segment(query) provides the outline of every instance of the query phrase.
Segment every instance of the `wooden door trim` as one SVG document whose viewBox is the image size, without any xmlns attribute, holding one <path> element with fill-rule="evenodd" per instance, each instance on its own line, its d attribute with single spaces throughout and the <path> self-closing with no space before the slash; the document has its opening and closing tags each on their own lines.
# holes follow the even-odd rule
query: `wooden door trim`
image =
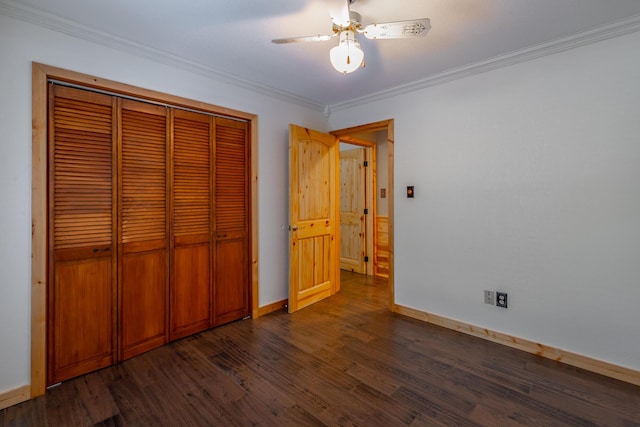
<svg viewBox="0 0 640 427">
<path fill-rule="evenodd" d="M 361 140 L 353 135 L 371 132 L 382 131 L 387 130 L 388 148 L 388 189 L 387 193 L 389 208 L 389 213 L 388 217 L 389 225 L 389 276 L 388 280 L 389 288 L 389 310 L 393 311 L 395 305 L 394 278 L 395 277 L 394 256 L 394 163 L 393 159 L 394 155 L 394 119 L 388 119 L 372 123 L 332 131 L 329 133 L 335 136 L 341 141 L 356 143 Z"/>
<path fill-rule="evenodd" d="M 48 98 L 47 87 L 49 80 L 56 80 L 91 89 L 105 90 L 117 94 L 175 106 L 247 121 L 250 127 L 251 197 L 250 195 L 251 235 L 250 301 L 251 315 L 255 316 L 259 313 L 258 288 L 258 199 L 257 177 L 258 171 L 257 116 L 253 114 L 130 85 L 39 63 L 33 61 L 32 66 L 32 251 L 31 274 L 31 380 L 28 398 L 33 398 L 44 394 L 46 389 L 46 335 L 47 325 L 46 312 L 48 239 L 47 220 L 47 102 Z"/>
</svg>

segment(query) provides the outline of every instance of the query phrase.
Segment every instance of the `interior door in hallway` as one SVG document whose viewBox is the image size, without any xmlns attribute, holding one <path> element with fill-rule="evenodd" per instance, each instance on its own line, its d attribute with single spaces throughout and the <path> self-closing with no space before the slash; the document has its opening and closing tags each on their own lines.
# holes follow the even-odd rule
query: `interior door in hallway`
<svg viewBox="0 0 640 427">
<path fill-rule="evenodd" d="M 338 144 L 334 136 L 294 125 L 290 125 L 289 165 L 290 191 L 290 239 L 289 313 L 295 311 L 330 296 L 339 289 L 337 241 L 339 241 L 339 228 L 336 223 L 338 212 Z"/>
<path fill-rule="evenodd" d="M 366 183 L 365 178 L 365 148 L 360 148 L 340 151 L 340 269 L 366 274 L 365 254 L 366 242 L 366 235 L 365 230 L 366 218 L 365 211 L 366 207 L 365 196 Z"/>
</svg>

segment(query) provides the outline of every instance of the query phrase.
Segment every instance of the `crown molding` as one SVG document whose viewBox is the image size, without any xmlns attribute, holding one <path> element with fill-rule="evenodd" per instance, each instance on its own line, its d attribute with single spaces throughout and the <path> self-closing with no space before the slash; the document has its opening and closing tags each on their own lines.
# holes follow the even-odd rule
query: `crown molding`
<svg viewBox="0 0 640 427">
<path fill-rule="evenodd" d="M 491 58 L 487 60 L 452 69 L 430 77 L 347 101 L 330 105 L 324 109 L 333 112 L 364 105 L 368 103 L 435 86 L 489 71 L 510 66 L 523 62 L 573 49 L 579 47 L 635 32 L 640 31 L 640 14 L 630 18 L 622 20 L 584 32 L 578 33 L 570 36 Z"/>
<path fill-rule="evenodd" d="M 239 77 L 215 68 L 157 49 L 90 28 L 73 21 L 8 0 L 0 0 L 0 14 L 81 39 L 182 69 L 227 84 L 288 102 L 323 113 L 326 118 L 334 112 L 359 106 L 372 102 L 435 86 L 478 74 L 561 52 L 634 32 L 640 31 L 640 14 L 632 17 L 563 38 L 456 68 L 419 80 L 339 103 L 327 105 L 278 89 Z"/>
<path fill-rule="evenodd" d="M 325 105 L 289 92 L 281 90 L 245 79 L 240 78 L 224 71 L 157 49 L 82 25 L 74 21 L 70 20 L 14 2 L 2 0 L 0 4 L 0 14 L 74 37 L 138 56 L 160 63 L 192 72 L 217 81 L 288 102 L 320 112 L 325 109 Z"/>
</svg>

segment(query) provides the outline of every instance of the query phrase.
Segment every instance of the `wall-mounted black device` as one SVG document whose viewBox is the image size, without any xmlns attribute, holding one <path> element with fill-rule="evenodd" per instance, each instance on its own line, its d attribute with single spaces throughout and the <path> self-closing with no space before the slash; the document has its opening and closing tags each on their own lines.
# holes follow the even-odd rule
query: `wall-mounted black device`
<svg viewBox="0 0 640 427">
<path fill-rule="evenodd" d="M 407 198 L 414 198 L 414 186 L 407 186 Z"/>
</svg>

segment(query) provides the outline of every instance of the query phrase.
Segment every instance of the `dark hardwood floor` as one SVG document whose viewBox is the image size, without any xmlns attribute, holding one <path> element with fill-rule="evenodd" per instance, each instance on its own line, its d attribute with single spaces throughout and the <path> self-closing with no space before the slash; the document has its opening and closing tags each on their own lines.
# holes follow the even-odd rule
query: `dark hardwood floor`
<svg viewBox="0 0 640 427">
<path fill-rule="evenodd" d="M 255 320 L 240 321 L 175 342 L 112 367 L 65 382 L 42 397 L 0 411 L 0 426 L 413 426 L 640 426 L 640 387 L 634 386 L 466 335 L 391 313 L 387 309 L 387 288 L 384 280 L 343 272 L 341 293 L 292 315 L 281 311 Z"/>
</svg>

